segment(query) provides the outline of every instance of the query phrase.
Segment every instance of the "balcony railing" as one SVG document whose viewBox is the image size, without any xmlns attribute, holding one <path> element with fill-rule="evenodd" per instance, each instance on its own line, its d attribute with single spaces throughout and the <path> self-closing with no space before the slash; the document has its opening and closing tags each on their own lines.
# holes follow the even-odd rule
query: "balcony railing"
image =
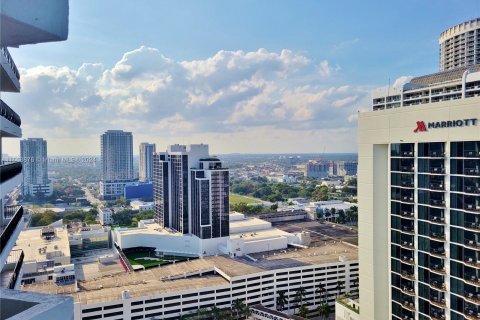
<svg viewBox="0 0 480 320">
<path fill-rule="evenodd" d="M 467 158 L 474 157 L 472 158 L 476 157 L 480 157 L 480 151 L 469 150 L 465 150 L 464 153 L 464 157 L 469 157 Z"/>
<path fill-rule="evenodd" d="M 19 126 L 21 125 L 21 119 L 19 115 L 5 103 L 0 99 L 0 115 L 11 122 Z"/>
<path fill-rule="evenodd" d="M 430 173 L 434 173 L 441 174 L 445 173 L 445 168 L 443 167 L 431 167 L 430 169 Z"/>
<path fill-rule="evenodd" d="M 14 177 L 22 172 L 22 163 L 20 162 L 3 162 L 0 167 L 0 183 L 2 183 Z"/>
<path fill-rule="evenodd" d="M 9 52 L 7 48 L 5 47 L 1 47 L 0 50 L 2 54 L 6 59 L 10 66 L 17 79 L 20 80 L 20 74 Z"/>
<path fill-rule="evenodd" d="M 444 217 L 434 216 L 430 216 L 429 219 L 429 221 L 436 223 L 444 224 L 445 223 L 445 219 Z"/>
<path fill-rule="evenodd" d="M 430 199 L 430 203 L 431 205 L 444 207 L 445 205 L 445 200 L 435 199 Z"/>
<path fill-rule="evenodd" d="M 3 251 L 9 240 L 15 231 L 18 225 L 22 221 L 23 217 L 23 208 L 22 206 L 18 206 L 18 208 L 16 212 L 11 219 L 5 228 L 0 236 L 0 254 L 4 252 Z"/>
<path fill-rule="evenodd" d="M 24 258 L 24 254 L 23 250 L 15 250 L 20 252 L 19 253 L 18 259 L 15 265 L 8 287 L 10 289 L 14 289 L 15 287 L 15 285 L 19 277 L 20 270 L 21 270 Z M 14 251 L 11 252 L 14 253 Z"/>
</svg>

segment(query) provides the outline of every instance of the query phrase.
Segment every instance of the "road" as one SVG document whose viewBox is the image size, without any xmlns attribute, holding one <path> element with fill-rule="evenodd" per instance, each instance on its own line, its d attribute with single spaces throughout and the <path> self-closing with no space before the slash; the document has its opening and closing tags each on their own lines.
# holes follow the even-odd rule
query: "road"
<svg viewBox="0 0 480 320">
<path fill-rule="evenodd" d="M 100 208 L 104 206 L 104 203 L 100 200 L 95 197 L 94 196 L 87 187 L 82 187 L 82 189 L 85 193 L 85 196 L 87 199 L 92 205 L 95 204 Z"/>
</svg>

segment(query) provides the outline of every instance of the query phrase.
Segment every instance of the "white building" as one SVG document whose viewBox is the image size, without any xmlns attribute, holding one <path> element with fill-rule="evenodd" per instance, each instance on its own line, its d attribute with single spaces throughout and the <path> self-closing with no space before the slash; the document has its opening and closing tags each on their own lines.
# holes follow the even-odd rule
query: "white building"
<svg viewBox="0 0 480 320">
<path fill-rule="evenodd" d="M 15 192 L 22 182 L 22 163 L 18 161 L 5 161 L 0 151 L 0 293 L 1 318 L 46 320 L 54 318 L 60 314 L 65 319 L 71 319 L 73 315 L 73 298 L 13 290 L 18 289 L 23 272 L 23 260 L 25 256 L 24 252 L 20 250 L 12 250 L 20 231 L 24 226 L 24 210 L 22 206 L 10 204 L 11 199 L 10 195 Z M 40 2 L 33 0 L 2 0 L 0 16 L 0 92 L 7 92 L 18 93 L 20 89 L 20 74 L 14 61 L 7 47 L 17 47 L 36 43 L 67 40 L 68 32 L 68 0 L 48 0 Z M 7 97 L 1 94 L 0 104 L 0 145 L 4 143 L 3 138 L 21 138 L 22 134 L 21 126 L 22 122 L 20 116 L 3 100 Z"/>
<path fill-rule="evenodd" d="M 373 112 L 359 113 L 359 172 L 358 176 L 360 284 L 360 319 L 478 319 L 480 296 L 480 254 L 479 250 L 480 232 L 478 215 L 480 211 L 480 74 L 479 64 L 415 78 L 399 89 L 375 93 L 373 99 Z"/>
<path fill-rule="evenodd" d="M 112 209 L 104 207 L 100 207 L 97 209 L 98 213 L 98 217 L 101 225 L 105 226 L 106 225 L 112 225 L 114 222 L 114 217 L 113 219 L 114 212 Z"/>
<path fill-rule="evenodd" d="M 52 195 L 53 191 L 52 185 L 48 178 L 47 141 L 41 138 L 31 138 L 20 141 L 20 149 L 23 168 L 22 172 L 23 174 L 23 195 L 35 195 L 42 194 L 46 196 Z"/>
<path fill-rule="evenodd" d="M 132 209 L 133 210 L 141 212 L 151 210 L 153 210 L 154 207 L 153 202 L 145 202 L 143 201 L 135 200 L 130 202 L 130 205 Z"/>
<path fill-rule="evenodd" d="M 352 298 L 344 297 L 336 300 L 335 305 L 335 320 L 359 320 L 360 318 L 359 313 L 360 309 L 359 305 L 358 298 Z"/>
<path fill-rule="evenodd" d="M 200 308 L 231 308 L 233 301 L 238 299 L 251 306 L 260 304 L 275 310 L 279 291 L 284 291 L 287 299 L 283 312 L 289 314 L 298 311 L 298 304 L 294 302 L 297 288 L 302 287 L 306 290 L 304 301 L 312 310 L 324 301 L 333 307 L 336 296 L 356 290 L 356 280 L 358 276 L 357 248 L 338 243 L 331 242 L 324 246 L 305 249 L 292 249 L 252 255 L 252 259 L 232 258 L 224 256 L 214 256 L 131 273 L 99 276 L 82 282 L 81 287 L 70 285 L 58 286 L 52 283 L 27 285 L 22 288 L 31 291 L 46 291 L 72 296 L 75 300 L 75 319 L 92 319 L 96 318 L 111 319 L 151 319 L 155 317 L 164 320 L 177 319 L 186 314 L 194 314 Z M 315 292 L 319 286 L 324 286 L 326 295 L 322 296 Z M 344 284 L 338 288 L 339 281 Z"/>
<path fill-rule="evenodd" d="M 480 49 L 477 44 L 480 40 L 480 18 L 476 18 L 459 24 L 452 27 L 441 33 L 439 41 L 440 47 L 440 71 L 444 71 L 454 69 L 460 67 L 468 66 L 480 63 Z"/>
<path fill-rule="evenodd" d="M 101 152 L 102 174 L 102 179 L 100 183 L 100 194 L 103 200 L 113 200 L 117 199 L 123 195 L 125 186 L 128 182 L 132 182 L 135 178 L 133 170 L 133 137 L 131 132 L 125 132 L 121 130 L 109 130 L 101 135 Z"/>
<path fill-rule="evenodd" d="M 172 255 L 177 254 L 192 257 L 197 257 L 210 256 L 220 254 L 225 254 L 234 257 L 247 255 L 253 253 L 276 250 L 285 249 L 290 245 L 300 246 L 308 246 L 310 242 L 309 234 L 305 232 L 294 233 L 289 233 L 272 227 L 272 223 L 256 218 L 246 218 L 243 214 L 235 213 L 230 216 L 230 236 L 226 237 L 209 239 L 201 239 L 193 235 L 185 235 L 170 229 L 163 228 L 153 220 L 140 220 L 138 228 L 117 228 L 112 233 L 114 242 L 122 249 L 148 246 L 154 248 L 156 252 Z"/>
<path fill-rule="evenodd" d="M 152 181 L 153 175 L 153 155 L 156 151 L 156 145 L 144 142 L 140 144 L 139 149 L 139 181 Z"/>
<path fill-rule="evenodd" d="M 71 264 L 71 258 L 68 233 L 66 227 L 37 227 L 23 230 L 18 237 L 14 250 L 22 250 L 24 253 L 22 283 L 28 283 L 41 282 L 53 280 L 54 276 L 54 270 L 55 266 L 65 266 Z"/>
</svg>

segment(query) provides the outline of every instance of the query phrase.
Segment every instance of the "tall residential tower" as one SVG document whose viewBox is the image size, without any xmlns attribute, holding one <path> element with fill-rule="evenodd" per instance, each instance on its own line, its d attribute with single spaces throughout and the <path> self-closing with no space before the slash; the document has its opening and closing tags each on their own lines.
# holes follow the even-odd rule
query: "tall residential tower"
<svg viewBox="0 0 480 320">
<path fill-rule="evenodd" d="M 156 222 L 165 228 L 169 228 L 184 234 L 192 234 L 202 239 L 225 237 L 229 235 L 229 170 L 223 167 L 219 159 L 209 156 L 208 145 L 202 144 L 198 145 L 170 145 L 167 152 L 154 154 L 154 171 L 153 178 L 155 217 Z"/>
<path fill-rule="evenodd" d="M 156 150 L 156 145 L 144 142 L 140 144 L 139 149 L 139 181 L 152 181 L 153 171 L 153 155 Z"/>
<path fill-rule="evenodd" d="M 47 146 L 47 141 L 41 138 L 28 138 L 30 139 L 21 140 L 20 147 L 21 156 L 23 167 L 23 185 L 22 189 L 24 195 L 35 195 L 42 194 L 48 196 L 52 194 L 52 186 L 48 179 L 48 169 Z"/>
<path fill-rule="evenodd" d="M 131 132 L 125 132 L 121 130 L 109 130 L 101 135 L 101 152 L 102 174 L 102 180 L 100 183 L 100 191 L 101 197 L 105 200 L 115 200 L 124 195 L 125 184 L 134 180 L 133 161 L 133 137 Z"/>
<path fill-rule="evenodd" d="M 401 87 L 375 92 L 373 96 L 373 111 L 359 114 L 359 167 L 358 174 L 360 289 L 360 319 L 368 320 L 401 319 L 478 319 L 480 312 L 480 72 L 480 66 L 469 61 L 450 64 L 442 62 L 442 72 L 415 78 Z M 463 27 L 454 27 L 454 31 L 478 34 L 480 24 L 468 21 Z M 460 57 L 462 46 L 453 45 L 453 57 Z M 447 31 L 441 35 L 441 44 L 445 39 Z M 441 51 L 447 55 L 446 47 L 442 44 Z"/>
</svg>

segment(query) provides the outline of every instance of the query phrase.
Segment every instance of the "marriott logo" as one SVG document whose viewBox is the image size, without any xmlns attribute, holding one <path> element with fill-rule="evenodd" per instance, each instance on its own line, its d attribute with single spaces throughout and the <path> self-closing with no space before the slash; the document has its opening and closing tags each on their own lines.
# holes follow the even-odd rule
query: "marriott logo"
<svg viewBox="0 0 480 320">
<path fill-rule="evenodd" d="M 477 126 L 478 124 L 478 119 L 476 118 L 470 118 L 472 119 L 452 120 L 444 121 L 428 122 L 428 124 L 427 124 L 423 121 L 417 121 L 416 124 L 416 128 L 412 131 L 416 133 L 429 131 L 427 130 L 431 129 L 444 128 L 463 127 L 472 126 Z"/>
</svg>

